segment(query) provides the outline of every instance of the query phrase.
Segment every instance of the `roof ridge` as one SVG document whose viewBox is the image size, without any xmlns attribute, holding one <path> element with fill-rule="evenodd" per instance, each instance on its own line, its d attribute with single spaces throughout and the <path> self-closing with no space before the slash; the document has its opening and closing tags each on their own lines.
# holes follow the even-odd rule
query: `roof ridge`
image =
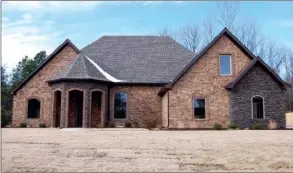
<svg viewBox="0 0 293 173">
<path fill-rule="evenodd" d="M 169 36 L 165 36 L 153 35 L 104 35 L 100 37 L 89 44 L 83 47 L 81 50 L 82 51 L 86 48 L 90 46 L 98 41 L 99 41 L 104 38 L 111 37 L 113 38 L 118 37 L 122 37 L 120 38 L 125 37 L 152 37 L 163 38 L 167 38 L 171 40 L 174 40 L 176 43 L 176 41 Z"/>
<path fill-rule="evenodd" d="M 217 41 L 220 37 L 226 33 L 227 34 L 232 37 L 232 41 L 233 39 L 238 43 L 242 43 L 225 27 L 209 44 L 202 49 L 200 53 L 198 53 L 194 59 L 190 62 L 191 63 L 187 65 L 186 68 L 184 68 L 182 72 L 178 74 L 179 75 L 175 77 L 174 81 L 171 82 L 171 86 L 180 78 L 182 74 L 186 72 L 202 55 Z M 256 57 L 255 55 L 250 52 L 250 51 L 245 49 L 245 51 L 248 51 L 248 53 L 252 58 L 252 59 Z M 242 44 L 241 44 L 240 45 L 240 47 L 246 46 Z"/>
<path fill-rule="evenodd" d="M 108 37 L 168 37 L 170 36 L 166 36 L 154 35 L 104 35 L 101 37 L 99 38 Z"/>
<path fill-rule="evenodd" d="M 85 60 L 86 57 L 81 53 L 80 52 L 81 57 L 81 61 L 86 73 L 86 75 L 88 78 L 92 78 L 91 77 L 88 72 L 88 69 L 90 69 L 86 67 Z"/>
<path fill-rule="evenodd" d="M 201 53 L 196 54 L 196 56 L 191 60 L 189 64 L 187 64 L 179 74 L 168 84 L 163 87 L 162 88 L 159 93 L 160 93 L 163 95 L 164 95 L 166 91 L 170 89 L 181 77 L 184 73 L 196 63 L 198 59 L 200 59 L 204 53 L 206 53 L 209 49 L 213 45 L 219 40 L 221 36 L 225 34 L 230 37 L 231 40 L 236 42 L 237 45 L 241 48 L 250 56 L 247 57 L 250 57 L 252 59 L 256 58 L 256 57 L 246 46 L 241 43 L 237 37 L 235 37 L 226 27 L 215 37 L 214 37 L 212 41 L 199 52 Z"/>
<path fill-rule="evenodd" d="M 67 77 L 70 73 L 70 72 L 74 67 L 77 62 L 81 59 L 80 56 L 80 55 L 79 53 L 72 63 L 68 66 L 67 67 L 67 72 L 66 70 L 63 77 Z"/>
<path fill-rule="evenodd" d="M 97 63 L 87 56 L 85 54 L 85 56 L 89 62 L 93 65 L 94 65 L 94 66 L 96 69 L 97 70 L 101 73 L 104 77 L 112 82 L 125 82 L 125 81 L 118 79 L 111 75 L 107 72 L 102 69 Z"/>
</svg>

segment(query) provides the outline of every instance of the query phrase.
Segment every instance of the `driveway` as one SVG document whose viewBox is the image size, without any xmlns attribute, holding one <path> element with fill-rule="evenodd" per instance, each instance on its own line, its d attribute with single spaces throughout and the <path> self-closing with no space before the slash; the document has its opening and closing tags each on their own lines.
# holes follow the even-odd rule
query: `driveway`
<svg viewBox="0 0 293 173">
<path fill-rule="evenodd" d="M 62 130 L 52 128 L 42 129 L 36 128 L 34 129 L 8 128 L 2 130 L 2 171 L 94 171 L 284 171 L 293 172 L 293 130 L 261 131 L 244 130 L 208 131 L 151 131 L 143 129 L 65 129 Z"/>
</svg>

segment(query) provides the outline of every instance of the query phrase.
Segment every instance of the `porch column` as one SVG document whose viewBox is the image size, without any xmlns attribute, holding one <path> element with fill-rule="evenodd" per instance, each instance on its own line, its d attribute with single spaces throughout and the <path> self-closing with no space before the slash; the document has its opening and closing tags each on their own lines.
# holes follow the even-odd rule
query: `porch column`
<svg viewBox="0 0 293 173">
<path fill-rule="evenodd" d="M 90 90 L 86 89 L 88 90 L 83 91 L 85 92 L 84 97 L 85 95 L 84 102 L 84 116 L 83 121 L 84 119 L 83 123 L 84 121 L 83 126 L 85 128 L 89 128 L 90 126 L 90 121 L 89 123 L 90 117 L 90 99 L 91 95 Z"/>
<path fill-rule="evenodd" d="M 103 92 L 102 91 L 101 100 L 101 121 L 100 125 L 102 129 L 103 128 L 105 127 L 105 123 L 107 114 L 108 110 L 107 112 L 108 106 L 107 107 L 108 103 L 108 97 L 107 90 Z"/>
<path fill-rule="evenodd" d="M 66 95 L 67 93 L 64 89 L 61 93 L 61 108 L 60 119 L 61 123 L 60 124 L 60 128 L 66 128 L 66 115 L 67 117 L 66 112 L 67 105 L 66 100 L 67 100 Z"/>
</svg>

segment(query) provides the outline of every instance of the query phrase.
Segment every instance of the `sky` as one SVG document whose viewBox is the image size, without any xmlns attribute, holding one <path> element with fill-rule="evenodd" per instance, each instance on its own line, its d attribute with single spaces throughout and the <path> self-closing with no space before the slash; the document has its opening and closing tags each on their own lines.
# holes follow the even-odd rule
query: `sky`
<svg viewBox="0 0 293 173">
<path fill-rule="evenodd" d="M 218 2 L 190 1 L 174 1 L 170 2 L 152 1 L 139 1 L 135 2 L 125 1 L 114 1 L 110 2 L 98 1 L 46 1 L 27 1 L 23 2 L 13 1 L 2 1 L 2 63 L 7 69 L 9 73 L 25 55 L 33 58 L 39 51 L 46 50 L 48 54 L 52 53 L 65 39 L 69 39 L 80 49 L 104 35 L 156 35 L 165 28 L 175 32 L 179 31 L 183 27 L 189 24 L 202 24 L 203 20 L 216 17 Z M 263 35 L 279 44 L 293 48 L 293 2 L 260 2 L 244 1 L 239 3 L 239 13 L 237 17 L 237 22 L 257 21 L 259 27 Z M 224 28 L 218 24 L 216 33 L 220 32 Z"/>
</svg>

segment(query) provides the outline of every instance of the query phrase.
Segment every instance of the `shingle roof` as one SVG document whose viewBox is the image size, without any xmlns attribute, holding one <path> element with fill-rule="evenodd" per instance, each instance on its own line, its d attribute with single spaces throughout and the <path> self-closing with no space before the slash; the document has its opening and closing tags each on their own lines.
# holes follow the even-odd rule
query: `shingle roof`
<svg viewBox="0 0 293 173">
<path fill-rule="evenodd" d="M 64 70 L 60 71 L 59 72 L 56 76 L 47 82 L 54 82 L 62 80 L 67 80 L 71 79 L 78 80 L 87 80 L 89 79 L 103 81 L 108 81 L 106 82 L 110 81 L 103 76 L 94 66 L 83 54 L 79 54 L 73 62 L 73 63 L 66 67 Z"/>
<path fill-rule="evenodd" d="M 188 50 L 174 40 L 169 37 L 163 36 L 104 36 L 81 50 L 82 54 L 91 59 L 105 71 L 114 77 L 127 83 L 170 83 L 178 73 L 195 57 L 194 53 Z"/>
</svg>

